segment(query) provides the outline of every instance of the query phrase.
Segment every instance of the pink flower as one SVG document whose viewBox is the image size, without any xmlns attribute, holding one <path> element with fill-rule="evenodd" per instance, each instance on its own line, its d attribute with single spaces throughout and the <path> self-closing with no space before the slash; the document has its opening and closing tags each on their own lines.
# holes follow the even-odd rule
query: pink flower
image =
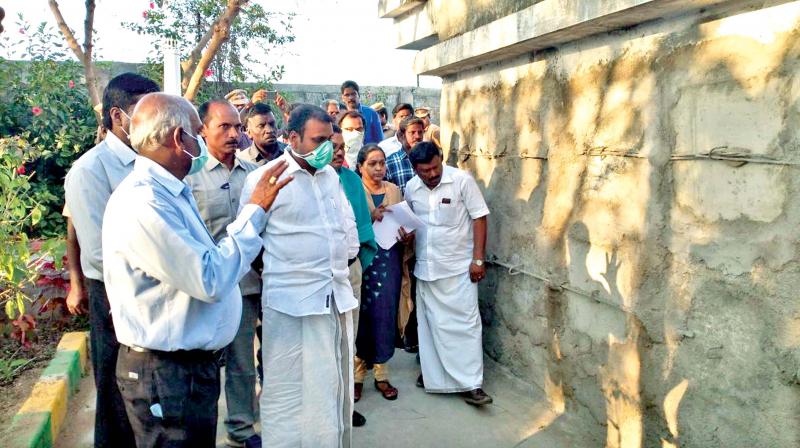
<svg viewBox="0 0 800 448">
<path fill-rule="evenodd" d="M 69 88 L 71 89 L 75 87 L 75 83 L 74 80 L 70 80 L 68 84 Z"/>
<path fill-rule="evenodd" d="M 204 73 L 204 76 L 207 77 L 211 77 L 213 75 L 213 71 L 210 69 L 206 69 Z"/>
<path fill-rule="evenodd" d="M 34 106 L 33 108 L 32 106 L 31 112 L 32 112 L 34 116 L 39 116 L 43 111 L 40 107 L 36 106 Z"/>
<path fill-rule="evenodd" d="M 148 16 L 148 12 L 147 11 L 143 11 L 142 15 L 144 19 L 145 17 L 145 20 Z"/>
<path fill-rule="evenodd" d="M 19 33 L 21 34 L 25 34 L 25 29 L 21 27 L 20 29 L 19 27 Z"/>
<path fill-rule="evenodd" d="M 154 9 L 155 8 L 155 4 L 154 2 L 150 2 L 149 5 L 150 9 Z"/>
<path fill-rule="evenodd" d="M 20 165 L 16 170 L 16 172 L 18 175 L 22 175 L 26 174 L 26 170 L 24 165 Z"/>
</svg>

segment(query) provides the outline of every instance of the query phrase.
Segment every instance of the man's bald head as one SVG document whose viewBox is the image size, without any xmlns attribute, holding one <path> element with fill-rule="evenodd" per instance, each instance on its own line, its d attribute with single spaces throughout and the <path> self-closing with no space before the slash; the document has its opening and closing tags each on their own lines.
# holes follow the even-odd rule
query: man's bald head
<svg viewBox="0 0 800 448">
<path fill-rule="evenodd" d="M 141 98 L 133 111 L 130 129 L 130 136 L 131 146 L 138 151 L 150 151 L 169 145 L 169 141 L 175 129 L 180 128 L 194 136 L 202 124 L 196 110 L 192 104 L 182 97 L 163 93 L 150 93 Z"/>
</svg>

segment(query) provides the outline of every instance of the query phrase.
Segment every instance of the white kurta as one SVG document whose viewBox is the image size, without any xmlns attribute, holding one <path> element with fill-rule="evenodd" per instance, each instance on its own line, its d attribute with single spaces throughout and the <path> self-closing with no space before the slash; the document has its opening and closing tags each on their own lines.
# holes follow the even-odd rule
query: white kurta
<svg viewBox="0 0 800 448">
<path fill-rule="evenodd" d="M 477 284 L 470 282 L 469 272 L 433 281 L 417 280 L 417 311 L 420 363 L 426 392 L 439 393 L 448 393 L 468 391 L 482 387 L 483 375 L 482 326 L 479 313 Z"/>
</svg>

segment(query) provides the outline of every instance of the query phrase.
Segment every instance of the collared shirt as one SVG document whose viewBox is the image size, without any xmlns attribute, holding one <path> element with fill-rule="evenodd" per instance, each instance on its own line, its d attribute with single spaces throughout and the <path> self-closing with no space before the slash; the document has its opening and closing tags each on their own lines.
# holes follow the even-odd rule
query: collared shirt
<svg viewBox="0 0 800 448">
<path fill-rule="evenodd" d="M 364 145 L 371 143 L 378 144 L 383 138 L 383 132 L 378 114 L 371 108 L 362 104 L 359 104 L 359 111 L 364 118 L 364 126 L 365 130 Z"/>
<path fill-rule="evenodd" d="M 406 152 L 402 149 L 387 157 L 386 162 L 386 180 L 394 184 L 400 188 L 403 193 L 405 190 L 405 185 L 416 175 Z"/>
<path fill-rule="evenodd" d="M 111 132 L 107 132 L 105 139 L 83 155 L 75 162 L 65 178 L 65 206 L 64 215 L 72 219 L 80 247 L 80 262 L 84 275 L 88 278 L 103 281 L 103 263 L 101 233 L 105 208 L 111 194 L 132 170 L 136 153 Z"/>
<path fill-rule="evenodd" d="M 197 173 L 186 177 L 184 181 L 191 189 L 192 194 L 197 204 L 201 217 L 215 241 L 219 242 L 227 234 L 226 227 L 235 220 L 239 207 L 239 201 L 247 174 L 257 169 L 258 165 L 242 160 L 236 155 L 232 171 L 209 153 L 209 158 L 203 169 Z M 260 275 L 251 269 L 242 279 L 240 283 L 241 294 L 245 295 L 260 294 L 261 290 Z"/>
<path fill-rule="evenodd" d="M 328 165 L 312 174 L 301 168 L 288 150 L 280 158 L 249 174 L 244 187 L 240 203 L 247 203 L 254 188 L 266 169 L 281 160 L 288 161 L 288 167 L 281 175 L 281 179 L 291 174 L 295 178 L 280 191 L 268 213 L 268 225 L 260 230 L 264 246 L 262 282 L 262 300 L 264 305 L 279 312 L 294 316 L 329 314 L 333 293 L 339 312 L 346 312 L 358 306 L 348 279 L 349 275 L 348 260 L 356 256 L 359 246 L 354 217 L 335 170 Z"/>
<path fill-rule="evenodd" d="M 379 147 L 383 150 L 386 158 L 399 151 L 403 149 L 402 144 L 398 139 L 396 134 L 395 134 L 388 138 L 387 138 L 379 143 Z"/>
<path fill-rule="evenodd" d="M 103 231 L 104 277 L 117 339 L 123 344 L 165 351 L 188 350 L 215 350 L 225 347 L 233 340 L 240 324 L 242 300 L 238 282 L 251 268 L 251 263 L 261 249 L 259 231 L 267 224 L 264 210 L 253 204 L 245 205 L 237 219 L 227 227 L 228 236 L 216 244 L 202 220 L 189 187 L 152 160 L 138 156 L 133 171 L 111 196 L 105 213 Z"/>
<path fill-rule="evenodd" d="M 473 220 L 488 215 L 489 210 L 475 181 L 467 172 L 448 166 L 444 166 L 441 181 L 433 190 L 429 189 L 417 175 L 407 185 L 405 198 L 414 212 L 427 225 L 416 232 L 415 245 L 417 259 L 414 274 L 419 280 L 432 281 L 468 272 L 472 260 L 473 240 Z"/>
<path fill-rule="evenodd" d="M 440 141 L 440 127 L 432 123 L 424 130 L 423 141 L 428 141 L 433 142 L 441 151 L 442 147 Z"/>
<path fill-rule="evenodd" d="M 277 141 L 277 145 L 275 151 L 271 153 L 265 158 L 258 149 L 254 143 L 245 149 L 238 151 L 237 156 L 241 159 L 253 163 L 259 166 L 261 166 L 279 157 L 284 151 L 287 145 L 283 142 Z"/>
<path fill-rule="evenodd" d="M 383 126 L 382 130 L 383 132 L 383 138 L 384 140 L 396 135 L 396 131 L 393 127 L 392 125 L 387 123 L 387 125 Z"/>
</svg>

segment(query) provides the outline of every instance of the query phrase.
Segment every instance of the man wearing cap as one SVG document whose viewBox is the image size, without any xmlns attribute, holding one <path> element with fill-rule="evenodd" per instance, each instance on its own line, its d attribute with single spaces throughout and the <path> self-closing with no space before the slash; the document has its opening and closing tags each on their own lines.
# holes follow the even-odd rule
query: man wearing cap
<svg viewBox="0 0 800 448">
<path fill-rule="evenodd" d="M 370 106 L 374 110 L 378 113 L 383 132 L 383 138 L 384 140 L 391 137 L 395 134 L 396 130 L 388 120 L 388 114 L 385 106 L 383 102 L 377 102 Z"/>
<path fill-rule="evenodd" d="M 420 106 L 415 109 L 414 115 L 417 117 L 422 119 L 425 125 L 425 130 L 423 138 L 423 141 L 430 141 L 434 143 L 441 152 L 442 147 L 440 141 L 440 127 L 431 122 L 431 115 L 432 109 L 427 106 Z"/>
</svg>

